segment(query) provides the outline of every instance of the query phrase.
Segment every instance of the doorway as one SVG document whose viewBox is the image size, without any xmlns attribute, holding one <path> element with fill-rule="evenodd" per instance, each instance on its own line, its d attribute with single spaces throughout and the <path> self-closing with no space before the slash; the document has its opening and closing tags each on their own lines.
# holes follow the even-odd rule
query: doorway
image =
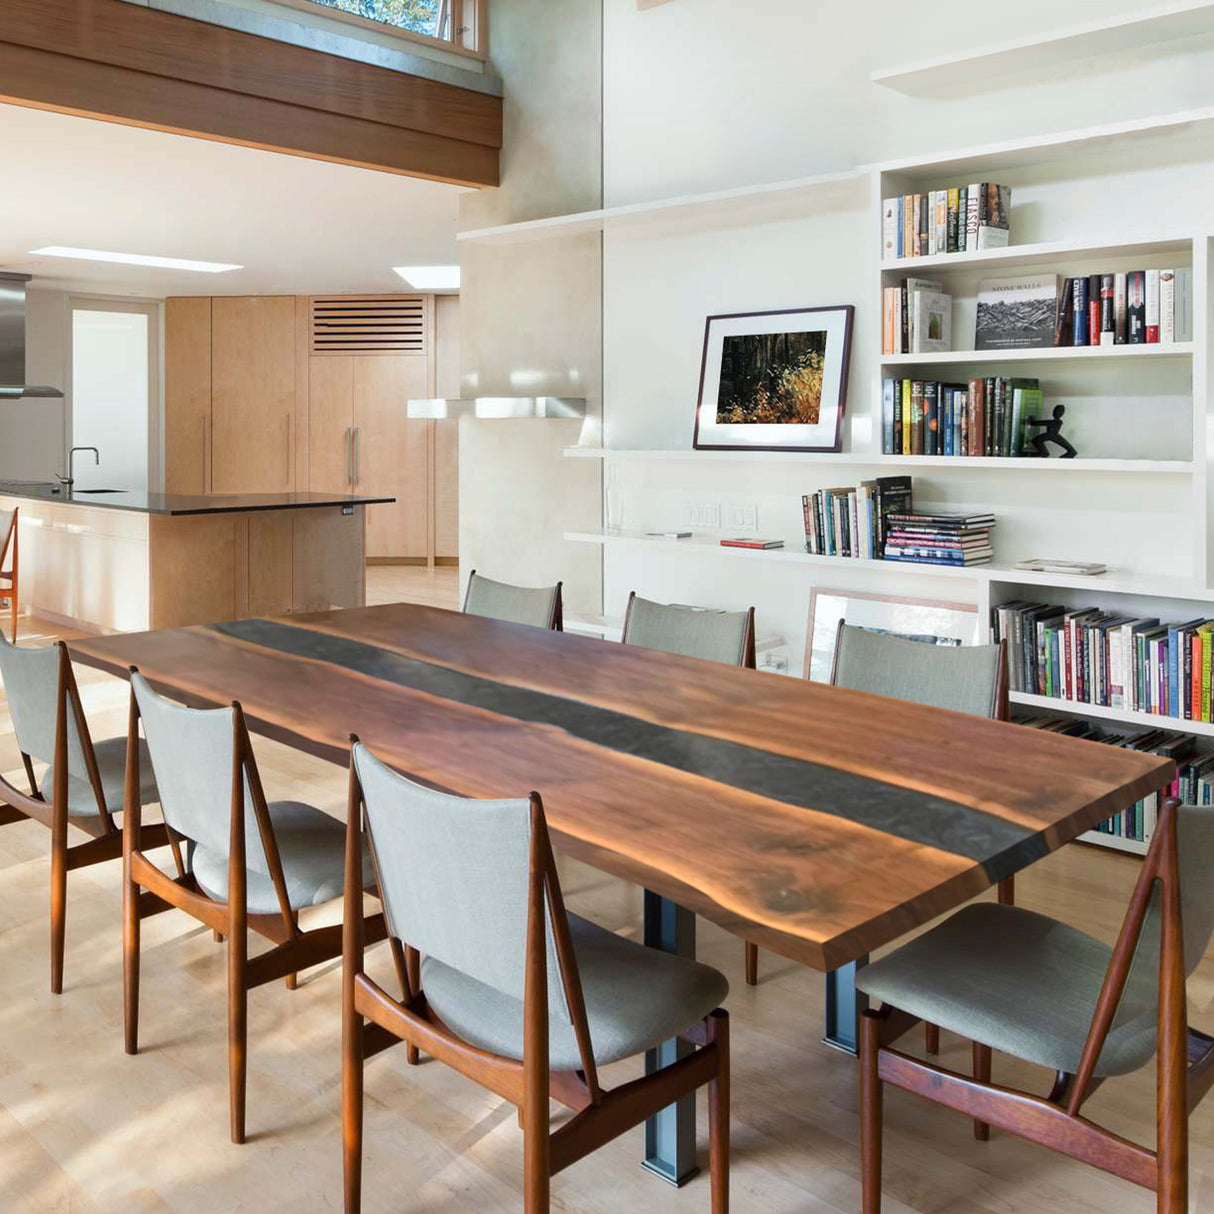
<svg viewBox="0 0 1214 1214">
<path fill-rule="evenodd" d="M 153 419 L 158 392 L 157 336 L 157 308 L 155 304 L 73 298 L 71 306 L 71 416 L 68 447 L 96 447 L 98 461 L 88 452 L 78 453 L 75 463 L 76 488 L 109 488 L 144 492 L 157 483 L 158 439 Z"/>
</svg>

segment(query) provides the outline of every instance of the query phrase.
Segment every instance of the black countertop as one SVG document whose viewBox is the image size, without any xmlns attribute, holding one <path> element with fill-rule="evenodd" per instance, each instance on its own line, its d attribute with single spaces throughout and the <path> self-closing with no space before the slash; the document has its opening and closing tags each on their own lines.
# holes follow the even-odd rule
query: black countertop
<svg viewBox="0 0 1214 1214">
<path fill-rule="evenodd" d="M 38 482 L 20 482 L 0 481 L 0 495 L 59 504 L 102 508 L 165 516 L 186 516 L 255 511 L 265 511 L 390 503 L 396 500 L 391 497 L 321 493 L 286 493 L 223 495 L 190 495 L 130 491 L 100 492 L 84 490 L 71 491 L 66 487 Z"/>
</svg>

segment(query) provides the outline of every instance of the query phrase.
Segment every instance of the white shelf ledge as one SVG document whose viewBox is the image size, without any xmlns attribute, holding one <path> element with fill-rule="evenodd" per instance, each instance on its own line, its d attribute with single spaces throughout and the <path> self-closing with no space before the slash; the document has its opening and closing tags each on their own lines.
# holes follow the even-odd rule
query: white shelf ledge
<svg viewBox="0 0 1214 1214">
<path fill-rule="evenodd" d="M 909 354 L 882 354 L 881 365 L 887 367 L 1002 363 L 1017 362 L 1051 362 L 1055 361 L 1154 358 L 1192 358 L 1193 342 L 1172 342 L 1174 343 L 1128 344 L 1109 346 L 1070 346 L 1001 350 L 964 350 Z"/>
<path fill-rule="evenodd" d="M 888 259 L 881 261 L 882 272 L 897 274 L 928 270 L 991 266 L 1000 269 L 1072 258 L 1152 257 L 1175 253 L 1186 263 L 1191 259 L 1194 236 L 1182 236 L 1164 238 L 1130 234 L 1122 238 L 1109 237 L 1096 241 L 1088 239 L 1041 242 L 1007 246 L 1003 248 Z"/>
<path fill-rule="evenodd" d="M 612 449 L 589 447 L 568 447 L 562 453 L 569 458 L 598 459 L 616 462 L 657 462 L 674 461 L 832 464 L 841 467 L 887 467 L 1000 470 L 1051 474 L 1106 473 L 1156 475 L 1192 475 L 1195 466 L 1192 460 L 1162 460 L 1105 458 L 1045 459 L 1032 458 L 924 456 L 865 453 L 843 453 L 689 450 L 681 449 Z"/>
<path fill-rule="evenodd" d="M 682 218 L 696 214 L 721 214 L 754 207 L 807 203 L 818 192 L 856 189 L 859 205 L 867 201 L 867 171 L 852 169 L 789 180 L 668 198 L 461 232 L 456 237 L 460 243 L 511 244 L 641 225 L 651 222 Z"/>
<path fill-rule="evenodd" d="M 595 531 L 565 531 L 565 541 L 604 545 L 614 544 L 659 548 L 668 553 L 675 551 L 703 557 L 710 556 L 862 571 L 877 571 L 895 576 L 929 576 L 1017 586 L 1035 586 L 1203 602 L 1214 602 L 1214 592 L 1186 579 L 1112 571 L 1093 576 L 1028 571 L 992 564 L 960 568 L 948 566 L 818 555 L 805 552 L 803 538 L 786 539 L 786 548 L 764 550 L 721 546 L 719 536 L 699 534 L 683 540 L 669 540 L 633 531 Z"/>
<path fill-rule="evenodd" d="M 949 90 L 982 85 L 1001 76 L 1038 70 L 1098 54 L 1137 49 L 1151 44 L 1214 33 L 1214 3 L 1189 1 L 1126 15 L 1119 15 L 1054 31 L 979 47 L 958 55 L 937 57 L 872 72 L 872 82 L 905 94 L 918 95 L 947 86 Z"/>
<path fill-rule="evenodd" d="M 1145 856 L 1149 849 L 1149 844 L 1093 830 L 1086 832 L 1078 837 L 1077 842 L 1093 845 L 1124 852 L 1138 856 Z"/>
<path fill-rule="evenodd" d="M 1061 712 L 1134 726 L 1172 730 L 1178 732 L 1214 737 L 1214 723 L 1190 720 L 1163 715 L 1107 707 L 1064 699 L 1014 691 L 1009 693 L 1011 703 L 1049 712 Z"/>
</svg>

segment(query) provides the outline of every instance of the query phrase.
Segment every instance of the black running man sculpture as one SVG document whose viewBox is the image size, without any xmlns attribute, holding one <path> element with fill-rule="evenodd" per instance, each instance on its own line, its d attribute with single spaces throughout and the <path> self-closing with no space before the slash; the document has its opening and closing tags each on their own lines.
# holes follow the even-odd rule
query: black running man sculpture
<svg viewBox="0 0 1214 1214">
<path fill-rule="evenodd" d="M 1026 425 L 1041 428 L 1041 432 L 1032 436 L 1031 440 L 1037 457 L 1049 458 L 1048 446 L 1051 442 L 1063 449 L 1063 455 L 1059 458 L 1075 458 L 1078 452 L 1061 433 L 1062 418 L 1065 412 L 1065 405 L 1059 404 L 1053 408 L 1051 419 L 1027 418 Z"/>
</svg>

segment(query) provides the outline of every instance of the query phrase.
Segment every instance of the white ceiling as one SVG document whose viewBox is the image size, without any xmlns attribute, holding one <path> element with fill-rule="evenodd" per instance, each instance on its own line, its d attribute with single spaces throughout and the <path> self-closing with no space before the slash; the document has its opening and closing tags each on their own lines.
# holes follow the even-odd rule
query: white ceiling
<svg viewBox="0 0 1214 1214">
<path fill-rule="evenodd" d="M 176 294 L 295 294 L 408 290 L 391 266 L 457 263 L 455 236 L 459 187 L 8 105 L 0 107 L 0 269 L 34 274 L 31 286 L 155 297 Z M 242 264 L 245 269 L 216 275 L 29 256 L 29 250 L 54 245 Z"/>
</svg>

